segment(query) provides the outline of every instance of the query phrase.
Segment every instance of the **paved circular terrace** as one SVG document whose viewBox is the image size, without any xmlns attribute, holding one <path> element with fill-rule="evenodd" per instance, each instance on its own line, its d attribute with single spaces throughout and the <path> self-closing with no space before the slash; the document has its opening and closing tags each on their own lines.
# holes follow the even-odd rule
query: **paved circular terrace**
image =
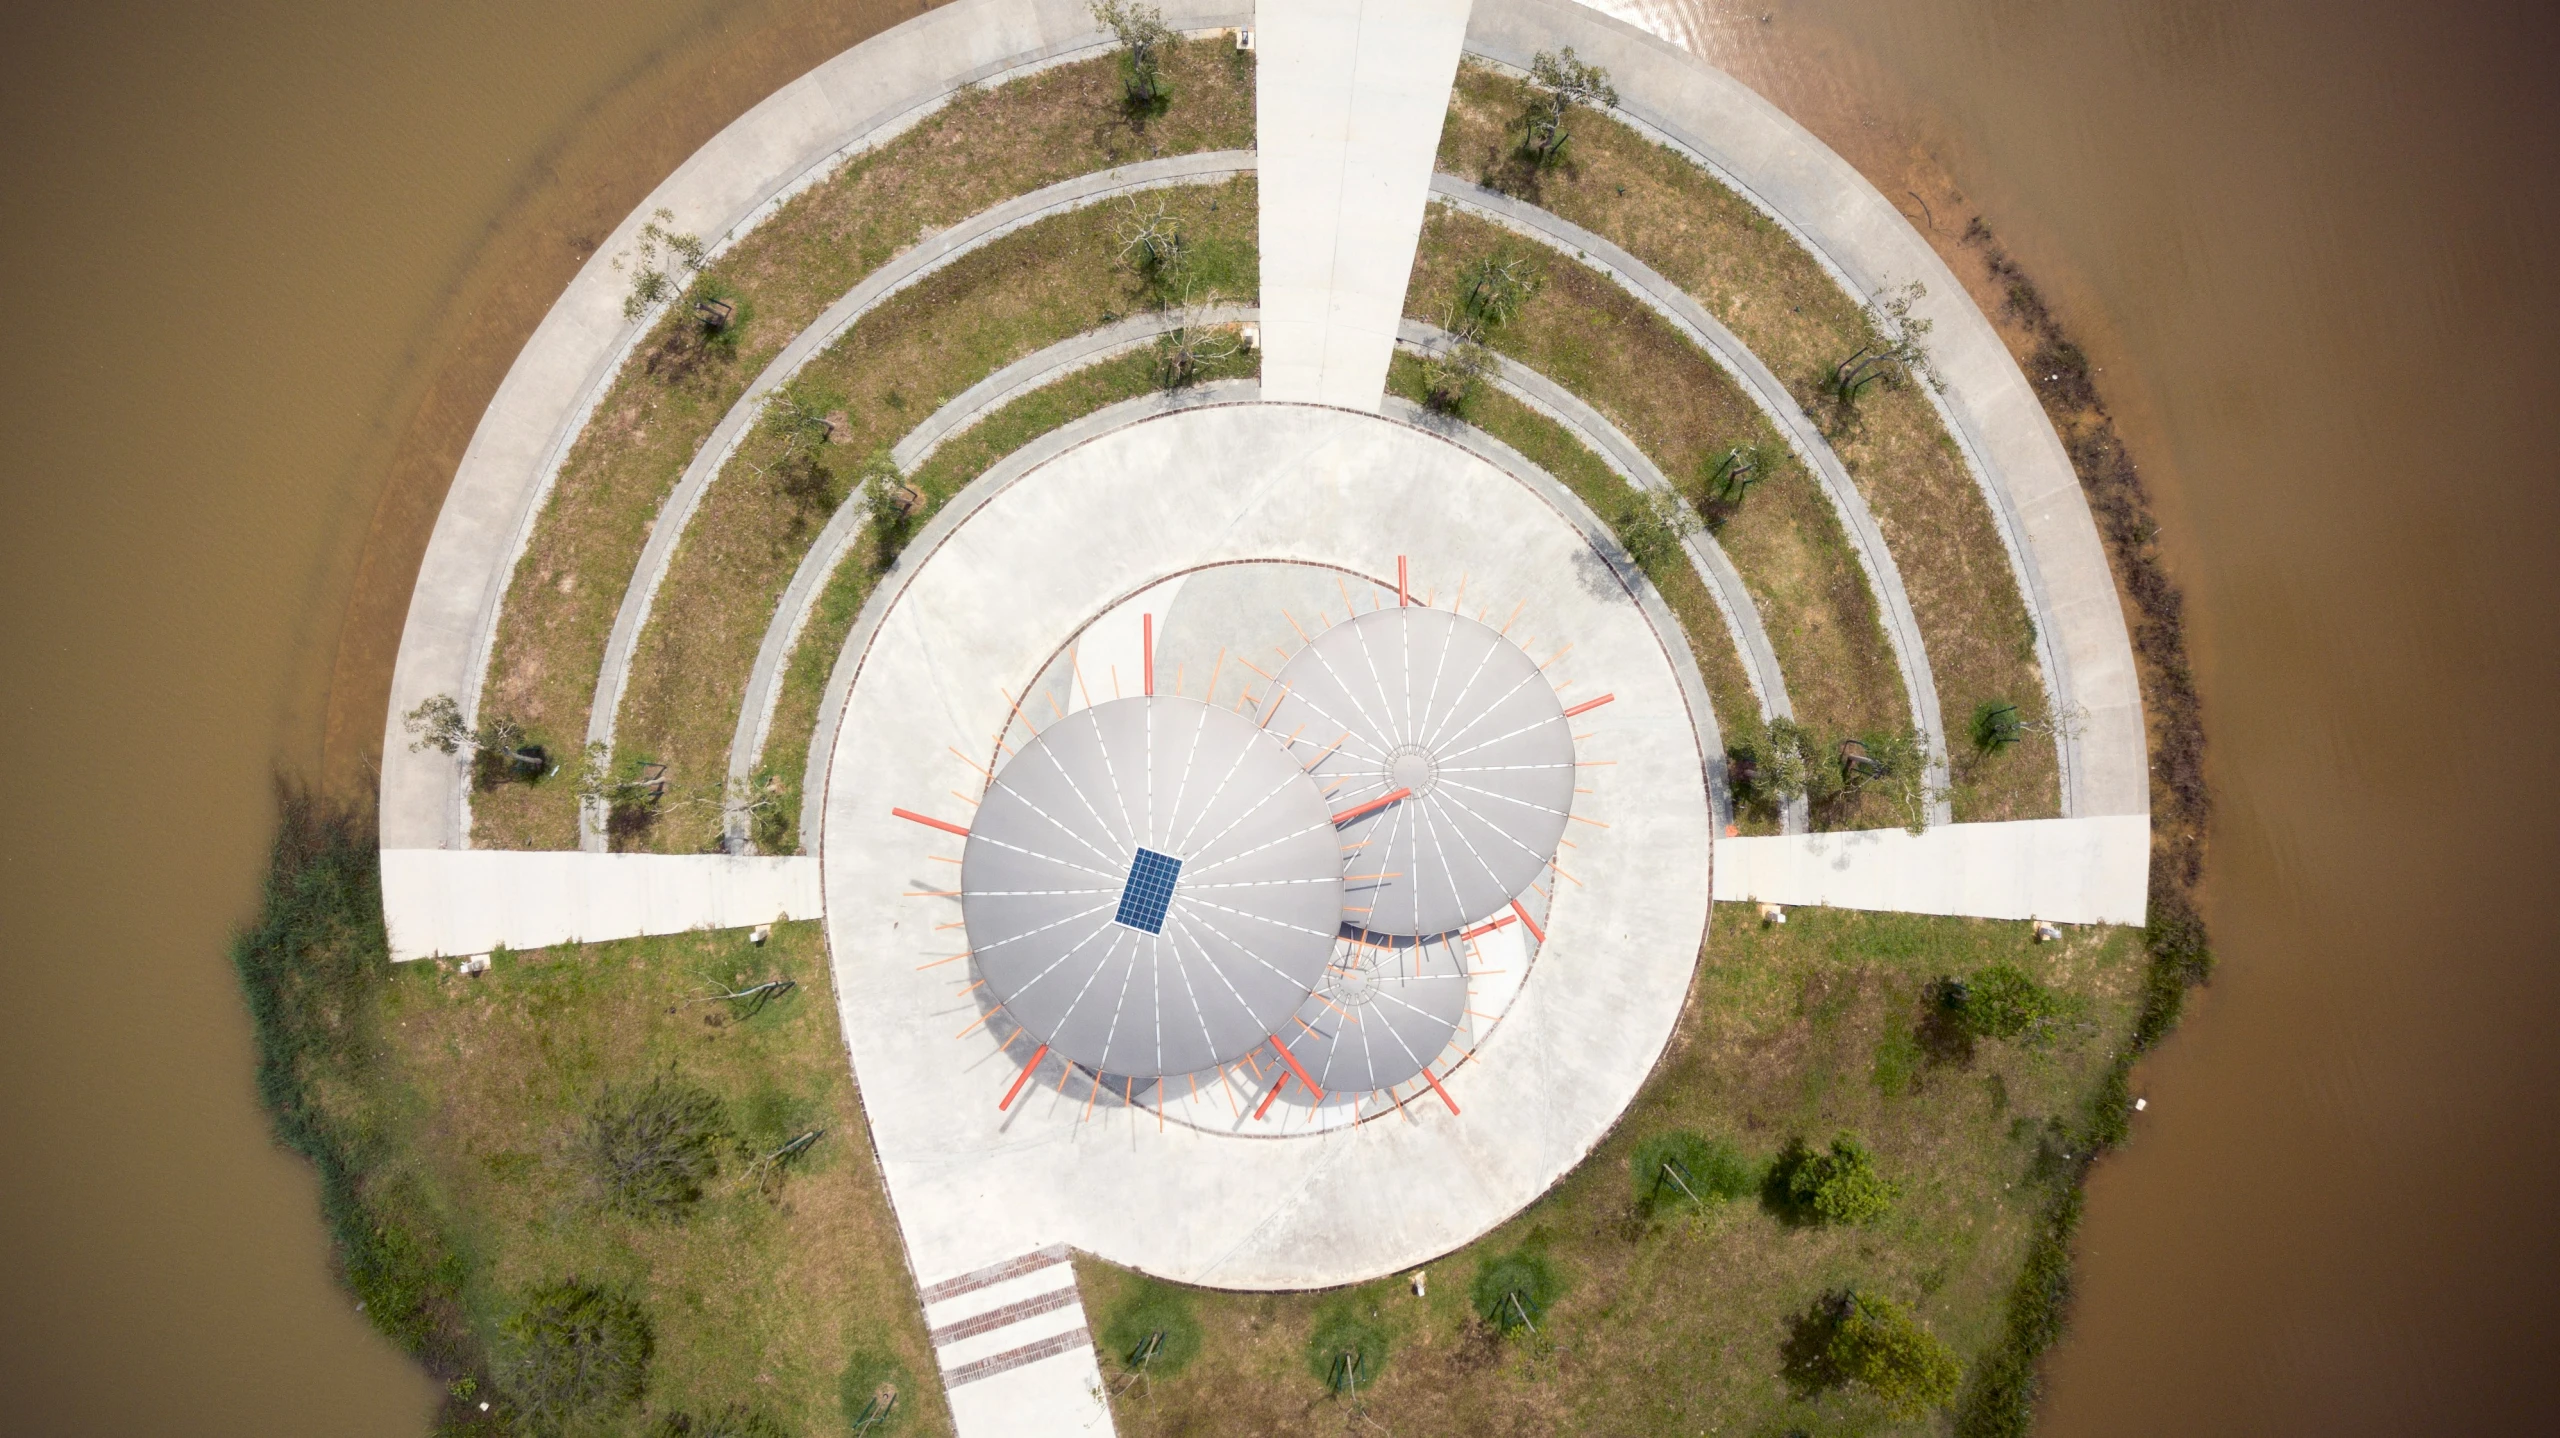
<svg viewBox="0 0 2560 1438">
<path fill-rule="evenodd" d="M 1085 707 L 1052 723 L 1003 766 L 981 797 L 964 852 L 962 909 L 975 969 L 1005 1013 L 1059 1058 L 1106 1077 L 1184 1074 L 1232 1062 L 1269 1040 L 1324 975 L 1333 957 L 1343 885 L 1339 846 L 1325 800 L 1301 768 L 1251 720 L 1183 697 L 1132 697 Z"/>
<path fill-rule="evenodd" d="M 1676 662 L 1681 637 L 1658 632 L 1562 492 L 1395 420 L 1302 405 L 1228 404 L 1178 411 L 1104 433 L 1014 477 L 943 534 L 854 641 L 862 647 L 829 765 L 821 855 L 842 1018 L 880 1154 L 921 1271 L 1060 1241 L 1169 1278 L 1227 1287 L 1295 1289 L 1363 1280 L 1445 1252 L 1511 1216 L 1588 1153 L 1640 1086 L 1672 1029 L 1706 928 L 1711 827 L 1700 741 Z M 1026 1070 L 1036 1045 L 993 1006 L 965 949 L 958 837 L 892 815 L 899 807 L 966 828 L 1026 730 L 1047 730 L 1142 687 L 1145 647 L 1117 637 L 1193 628 L 1254 569 L 1320 577 L 1334 607 L 1288 619 L 1318 633 L 1394 605 L 1401 556 L 1413 602 L 1503 626 L 1529 655 L 1570 654 L 1544 673 L 1567 709 L 1609 696 L 1572 723 L 1577 776 L 1563 857 L 1528 892 L 1544 941 L 1522 938 L 1527 922 L 1440 947 L 1341 944 L 1307 1005 L 1401 1006 L 1401 1021 L 1302 1039 L 1325 1099 L 1289 1098 L 1276 1062 L 1111 1092 L 1053 1055 Z M 1169 687 L 1226 698 L 1229 682 L 1185 662 Z M 1467 986 L 1452 1047 L 1424 1055 L 1461 982 Z M 1238 650 L 1230 664 L 1273 673 L 1287 657 Z M 1065 651 L 1072 684 L 1044 687 Z"/>
</svg>

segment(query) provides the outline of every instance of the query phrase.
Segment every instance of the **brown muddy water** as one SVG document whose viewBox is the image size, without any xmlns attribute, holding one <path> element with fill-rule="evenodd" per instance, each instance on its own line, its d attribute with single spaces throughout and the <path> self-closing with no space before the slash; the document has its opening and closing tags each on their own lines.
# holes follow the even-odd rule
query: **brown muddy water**
<svg viewBox="0 0 2560 1438">
<path fill-rule="evenodd" d="M 2546 749 L 2560 676 L 2560 465 L 2551 458 L 2560 304 L 2543 247 L 2560 226 L 2560 37 L 2543 7 L 2169 0 L 1686 0 L 1662 20 L 1798 114 L 1942 235 L 1981 213 L 2081 333 L 2161 504 L 2168 549 L 2188 593 L 2220 809 L 2207 896 L 2224 967 L 2210 995 L 2140 1078 L 2151 1107 L 2093 1185 L 2075 1333 L 2051 1367 L 2048 1432 L 2432 1432 L 2491 1421 L 2522 1429 L 2549 1352 L 2560 987 L 2544 832 L 2560 809 Z M 12 343 L 0 352 L 0 740 L 16 816 L 0 846 L 0 940 L 13 1022 L 0 1065 L 8 1180 L 0 1185 L 0 1430 L 44 1434 L 418 1432 L 428 1395 L 329 1280 L 310 1173 L 268 1146 L 223 941 L 254 905 L 276 768 L 361 788 L 409 577 L 449 471 L 508 359 L 593 241 L 683 155 L 759 96 L 913 5 L 700 0 L 342 7 L 291 0 L 211 9 L 129 1 L 0 13 L 0 230 Z"/>
</svg>

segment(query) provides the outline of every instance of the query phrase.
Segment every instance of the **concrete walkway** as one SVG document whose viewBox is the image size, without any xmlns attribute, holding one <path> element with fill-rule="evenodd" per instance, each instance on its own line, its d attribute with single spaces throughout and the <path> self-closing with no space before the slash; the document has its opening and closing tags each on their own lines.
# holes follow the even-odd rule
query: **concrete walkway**
<svg viewBox="0 0 2560 1438">
<path fill-rule="evenodd" d="M 695 152 L 608 234 L 536 328 L 485 410 L 439 513 L 413 592 L 395 663 L 382 759 L 380 817 L 382 841 L 390 847 L 467 848 L 469 786 L 462 768 L 440 754 L 410 752 L 401 716 L 429 697 L 450 694 L 476 719 L 497 616 L 533 523 L 567 452 L 653 316 L 627 321 L 620 311 L 629 280 L 612 263 L 633 250 L 640 228 L 661 208 L 673 214 L 672 228 L 699 234 L 723 249 L 849 157 L 889 141 L 932 113 L 963 85 L 995 83 L 1104 51 L 1109 43 L 1084 0 L 970 0 L 934 10 L 835 57 L 774 93 Z M 1191 32 L 1251 23 L 1251 7 L 1240 0 L 1167 0 L 1167 23 Z"/>
<path fill-rule="evenodd" d="M 1375 412 L 1381 400 L 1425 209 L 1426 190 L 1460 55 L 1470 0 L 1287 0 L 1257 6 L 1257 146 L 1263 165 L 1260 249 L 1266 392 L 1273 400 L 1322 403 Z"/>
<path fill-rule="evenodd" d="M 1076 372 L 1141 348 L 1187 320 L 1180 312 L 1152 312 L 1067 339 L 1006 366 L 952 399 L 901 438 L 890 453 L 901 473 L 912 473 L 943 444 L 1017 399 Z M 861 533 L 867 511 L 857 494 L 840 506 L 804 556 L 781 597 L 762 640 L 741 704 L 727 771 L 733 784 L 751 782 L 762 757 L 780 694 L 780 680 L 822 593 Z M 1250 306 L 1222 306 L 1191 317 L 1213 325 L 1250 323 L 1258 312 Z M 745 841 L 746 816 L 733 810 L 726 826 L 733 845 Z"/>
<path fill-rule="evenodd" d="M 1431 181 L 1434 197 L 1546 245 L 1610 278 L 1624 291 L 1671 322 L 1739 384 L 1812 473 L 1837 517 L 1877 602 L 1880 624 L 1905 686 L 1913 722 L 1925 738 L 1929 756 L 1929 784 L 1942 790 L 1949 783 L 1946 741 L 1934 676 L 1896 561 L 1844 464 L 1778 377 L 1735 336 L 1682 289 L 1610 241 L 1533 205 L 1442 173 Z M 1951 822 L 1952 808 L 1941 800 L 1934 822 Z"/>
<path fill-rule="evenodd" d="M 821 911 L 818 864 L 803 858 L 745 858 L 717 855 L 595 855 L 563 851 L 384 849 L 381 855 L 384 912 L 394 960 L 486 953 L 499 946 L 523 949 L 816 918 Z"/>
<path fill-rule="evenodd" d="M 977 250 L 1041 220 L 1125 195 L 1178 185 L 1213 183 L 1254 170 L 1252 152 L 1220 151 L 1175 156 L 1075 177 L 1002 203 L 935 234 L 888 261 L 851 288 L 780 351 L 715 426 L 660 509 L 623 598 L 600 666 L 585 742 L 612 746 L 632 661 L 661 585 L 704 494 L 746 439 L 770 398 L 882 303 Z M 603 806 L 590 804 L 582 815 L 582 847 L 593 853 L 606 849 Z"/>
<path fill-rule="evenodd" d="M 1618 116 L 1697 162 L 1799 239 L 1854 296 L 1887 295 L 1916 278 L 1929 292 L 1913 312 L 1934 324 L 1929 344 L 1946 391 L 1935 397 L 1993 506 L 2038 622 L 2042 666 L 2057 713 L 2077 718 L 2057 732 L 2066 816 L 2148 813 L 2147 738 L 2130 641 L 2103 545 L 2070 462 L 2031 386 L 1963 285 L 1892 203 L 1818 139 L 1735 78 L 1641 30 L 1567 0 L 1477 0 L 1470 17 L 1466 50 L 1479 58 L 1524 72 L 1538 51 L 1573 44 L 1584 59 L 1607 67 L 1621 98 Z"/>
<path fill-rule="evenodd" d="M 1713 887 L 1716 899 L 1915 913 L 2079 923 L 2142 924 L 2146 918 L 2150 839 L 2147 815 L 1941 825 L 1916 836 L 1901 830 L 1870 830 L 1720 840 Z"/>
</svg>

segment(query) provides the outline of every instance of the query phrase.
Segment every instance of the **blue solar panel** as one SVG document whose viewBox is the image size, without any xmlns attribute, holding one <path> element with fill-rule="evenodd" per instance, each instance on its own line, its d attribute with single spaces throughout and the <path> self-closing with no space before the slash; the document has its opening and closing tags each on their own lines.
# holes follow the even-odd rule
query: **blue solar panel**
<svg viewBox="0 0 2560 1438">
<path fill-rule="evenodd" d="M 1169 905 L 1183 864 L 1179 859 L 1140 847 L 1130 869 L 1115 917 L 1118 923 L 1152 934 L 1161 934 Z"/>
</svg>

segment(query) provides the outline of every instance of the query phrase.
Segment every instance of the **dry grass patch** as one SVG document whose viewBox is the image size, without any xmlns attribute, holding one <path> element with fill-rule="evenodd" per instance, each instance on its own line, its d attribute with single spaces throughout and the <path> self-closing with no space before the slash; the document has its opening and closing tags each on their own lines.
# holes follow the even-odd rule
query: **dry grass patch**
<svg viewBox="0 0 2560 1438">
<path fill-rule="evenodd" d="M 2138 930 L 2077 930 L 2061 945 L 2034 946 L 2022 924 L 1802 909 L 1780 930 L 1757 927 L 1746 906 L 1721 906 L 1690 999 L 1665 1058 L 1613 1134 L 1555 1189 L 1484 1240 L 1428 1265 L 1428 1297 L 1416 1299 L 1401 1280 L 1312 1295 L 1191 1294 L 1205 1336 L 1200 1354 L 1179 1377 L 1131 1387 L 1117 1402 L 1122 1434 L 1278 1435 L 1355 1428 L 1348 1403 L 1327 1397 L 1306 1361 L 1308 1339 L 1329 1312 L 1371 1314 L 1395 1336 L 1363 1416 L 1391 1432 L 1507 1434 L 1628 1433 L 1937 1432 L 1937 1419 L 1899 1426 L 1863 1391 L 1824 1386 L 1789 1356 L 1801 1320 L 1820 1296 L 1850 1282 L 1914 1306 L 1927 1327 L 1969 1359 L 1995 1341 L 2004 1301 L 2046 1205 L 2072 1178 L 2077 1125 L 2133 1024 L 2144 958 Z M 1704 1209 L 1678 1204 L 1649 1217 L 1639 1209 L 1630 1158 L 1642 1141 L 1676 1129 L 1725 1140 L 1763 1163 L 1793 1137 L 1824 1143 L 1842 1128 L 1859 1133 L 1900 1195 L 1876 1224 L 1845 1229 L 1802 1223 L 1748 1198 Z M 2068 999 L 2074 1017 L 2046 1048 L 1984 1041 L 1965 1054 L 1923 1043 L 1934 979 L 2013 962 Z M 1563 1283 L 1536 1336 L 1500 1337 L 1473 1312 L 1469 1288 L 1488 1259 L 1524 1252 L 1542 1259 Z M 1088 1308 L 1103 1322 L 1136 1281 L 1089 1259 L 1080 1265 Z"/>
<path fill-rule="evenodd" d="M 734 290 L 746 310 L 735 350 L 703 349 L 682 303 L 643 341 L 574 446 L 515 574 L 501 618 L 482 709 L 515 718 L 556 755 L 574 756 L 582 743 L 602 653 L 637 557 L 664 499 L 707 434 L 759 370 L 828 303 L 916 240 L 1011 197 L 1077 175 L 1159 155 L 1252 146 L 1252 69 L 1212 44 L 1188 44 L 1175 49 L 1165 67 L 1176 97 L 1170 111 L 1135 129 L 1121 106 L 1116 55 L 1060 67 L 990 90 L 968 90 L 904 135 L 855 159 L 793 200 L 709 268 L 704 280 Z M 574 848 L 578 840 L 574 785 L 504 786 L 475 797 L 473 841 L 485 847 Z"/>
<path fill-rule="evenodd" d="M 1151 304 L 1159 297 L 1119 256 L 1129 207 L 1113 202 L 1050 218 L 988 246 L 891 299 L 805 368 L 792 386 L 822 412 L 841 412 L 851 428 L 838 442 L 814 445 L 788 432 L 782 406 L 775 406 L 708 490 L 676 553 L 635 653 L 616 736 L 617 753 L 665 763 L 669 790 L 657 821 L 616 842 L 661 850 L 696 851 L 718 845 L 730 742 L 752 665 L 782 590 L 830 514 L 858 488 L 860 471 L 938 408 L 1006 364 Z M 1139 205 L 1179 213 L 1192 252 L 1187 271 L 1197 294 L 1250 295 L 1256 289 L 1254 185 L 1246 180 L 1140 196 Z"/>
<path fill-rule="evenodd" d="M 1480 385 L 1459 408 L 1456 417 L 1503 441 L 1566 486 L 1604 520 L 1622 528 L 1635 517 L 1642 500 L 1636 489 L 1561 425 L 1498 390 Z M 1720 729 L 1757 725 L 1758 708 L 1743 659 L 1704 581 L 1684 557 L 1673 556 L 1666 562 L 1635 555 L 1678 622 L 1697 663 Z M 1421 404 L 1426 390 L 1422 362 L 1400 351 L 1390 366 L 1389 391 Z M 1736 815 L 1751 832 L 1774 832 L 1774 826 L 1755 816 Z"/>
<path fill-rule="evenodd" d="M 494 1352 L 507 1350 L 498 1329 L 530 1288 L 572 1275 L 637 1296 L 654 1325 L 656 1342 L 645 1403 L 602 1431 L 648 1433 L 670 1411 L 703 1416 L 740 1401 L 764 1410 L 792 1432 L 841 1431 L 846 1378 L 866 1396 L 883 1373 L 899 1384 L 906 1434 L 948 1430 L 915 1292 L 845 1059 L 818 925 L 780 924 L 760 949 L 735 930 L 499 956 L 491 973 L 466 979 L 438 963 L 403 966 L 387 989 L 383 1013 L 400 1161 L 422 1177 L 467 1263 L 464 1303 Z M 710 1091 L 725 1114 L 721 1159 L 700 1200 L 674 1217 L 635 1218 L 602 1204 L 581 1145 L 588 1116 L 605 1090 L 663 1074 Z M 814 1127 L 825 1135 L 770 1182 L 749 1173 L 751 1159 Z M 768 978 L 792 978 L 799 986 L 755 1011 L 706 996 Z"/>
<path fill-rule="evenodd" d="M 1539 173 L 1511 159 L 1526 85 L 1472 62 L 1462 70 L 1442 139 L 1440 168 L 1508 190 L 1623 246 L 1694 296 L 1788 384 L 1798 402 L 1824 417 L 1828 439 L 1854 478 L 1890 544 L 1928 650 L 1958 781 L 1953 798 L 1959 820 L 2047 817 L 2059 812 L 2057 759 L 2050 741 L 2031 740 L 1990 758 L 1971 754 L 1964 731 L 1985 703 L 2013 702 L 2029 720 L 2048 718 L 2037 666 L 2034 629 L 1988 505 L 1927 398 L 1913 385 L 1877 386 L 1845 414 L 1821 396 L 1827 369 L 1866 343 L 1871 329 L 1861 309 L 1786 232 L 1685 157 L 1602 115 L 1577 114 L 1567 162 Z"/>
</svg>

